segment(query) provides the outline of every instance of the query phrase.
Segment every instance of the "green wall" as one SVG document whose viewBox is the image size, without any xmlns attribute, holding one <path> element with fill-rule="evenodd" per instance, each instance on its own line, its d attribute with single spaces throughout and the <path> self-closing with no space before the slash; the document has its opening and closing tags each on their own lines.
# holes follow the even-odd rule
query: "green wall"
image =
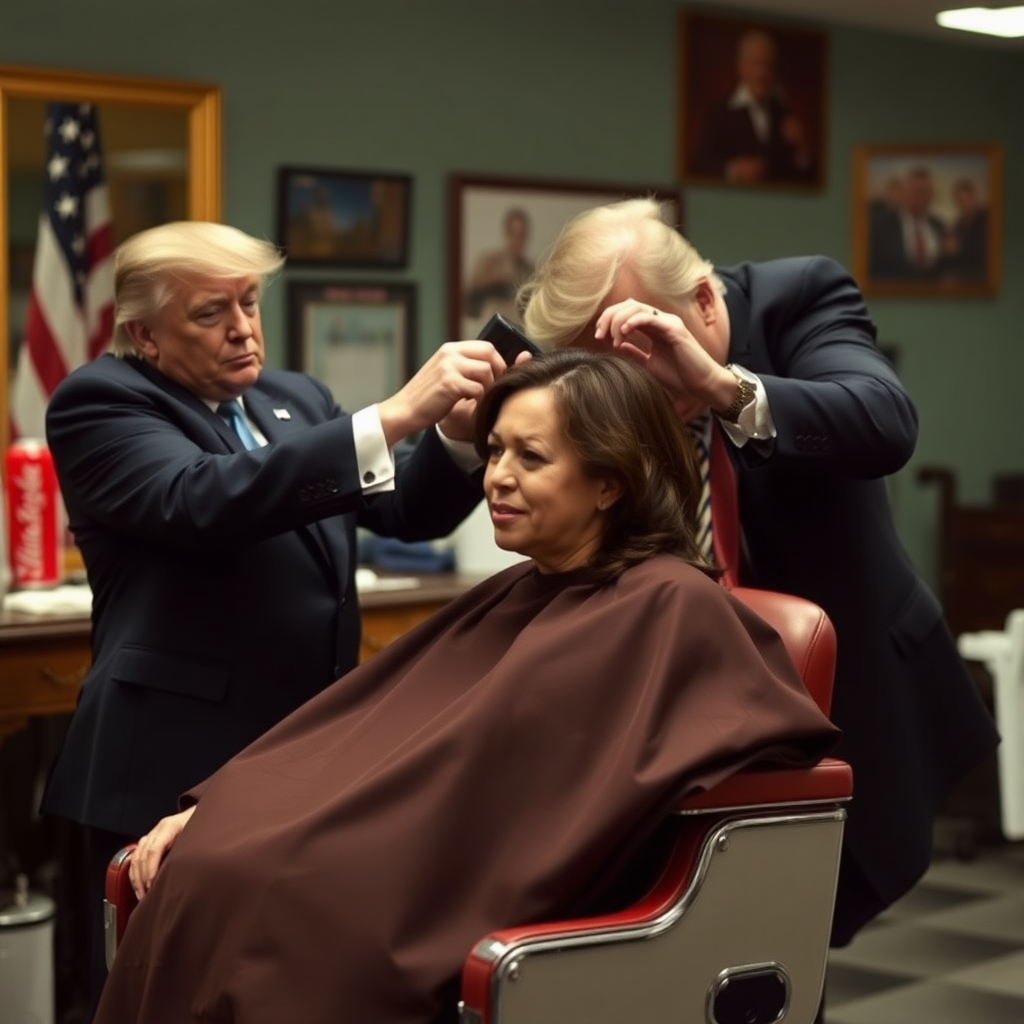
<svg viewBox="0 0 1024 1024">
<path fill-rule="evenodd" d="M 669 0 L 520 0 L 516 4 L 490 0 L 297 0 L 275 4 L 229 0 L 181 0 L 157 7 L 134 0 L 52 0 L 35 4 L 0 0 L 0 62 L 213 81 L 224 90 L 224 219 L 256 234 L 275 237 L 276 169 L 283 165 L 402 171 L 414 175 L 411 263 L 407 269 L 387 276 L 418 283 L 421 356 L 446 339 L 446 176 L 452 171 L 613 182 L 673 183 L 675 143 L 675 26 L 679 5 Z M 1003 285 L 997 298 L 966 300 L 872 300 L 882 339 L 898 348 L 901 373 L 922 414 L 920 441 L 912 464 L 890 483 L 898 524 L 914 560 L 935 582 L 936 494 L 916 482 L 916 467 L 938 463 L 956 469 L 964 499 L 985 501 L 992 473 L 1024 470 L 1016 419 L 1024 358 L 1019 340 L 1024 301 L 1016 286 L 1024 259 L 1022 192 L 1016 187 L 1024 140 L 1017 103 L 1024 77 L 1021 58 L 1000 46 L 963 45 L 843 28 L 829 30 L 828 172 L 825 190 L 811 194 L 696 186 L 685 190 L 687 235 L 717 263 L 821 251 L 849 264 L 851 249 L 850 152 L 859 143 L 996 141 L 1005 148 Z M 279 282 L 269 293 L 264 307 L 270 358 L 283 360 L 284 290 Z M 296 267 L 288 278 L 327 276 Z"/>
</svg>

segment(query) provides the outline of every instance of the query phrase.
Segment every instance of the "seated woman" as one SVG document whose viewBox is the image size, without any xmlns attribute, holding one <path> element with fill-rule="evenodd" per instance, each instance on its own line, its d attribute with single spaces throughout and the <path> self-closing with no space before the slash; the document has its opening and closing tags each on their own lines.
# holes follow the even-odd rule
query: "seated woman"
<svg viewBox="0 0 1024 1024">
<path fill-rule="evenodd" d="M 146 894 L 128 925 L 102 998 L 96 1024 L 181 1024 L 189 1020 L 267 1024 L 290 1020 L 422 1024 L 435 1020 L 472 944 L 492 929 L 573 913 L 593 905 L 679 797 L 754 763 L 809 764 L 831 749 L 838 734 L 805 690 L 776 633 L 719 584 L 697 555 L 692 524 L 699 484 L 691 448 L 664 393 L 650 376 L 623 359 L 568 350 L 537 357 L 506 372 L 480 404 L 476 444 L 486 462 L 485 491 L 498 545 L 529 557 L 472 589 L 302 707 L 182 799 L 189 808 L 142 839 L 133 882 Z"/>
</svg>

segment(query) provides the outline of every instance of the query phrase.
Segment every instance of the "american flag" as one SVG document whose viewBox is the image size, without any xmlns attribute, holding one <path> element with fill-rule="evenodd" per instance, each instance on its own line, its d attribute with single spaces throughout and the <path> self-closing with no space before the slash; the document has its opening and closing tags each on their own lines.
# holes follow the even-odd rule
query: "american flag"
<svg viewBox="0 0 1024 1024">
<path fill-rule="evenodd" d="M 34 257 L 32 287 L 13 385 L 10 437 L 44 437 L 44 418 L 47 401 L 58 384 L 71 370 L 101 354 L 110 344 L 113 326 L 113 295 L 112 240 L 108 191 L 103 176 L 97 111 L 90 105 L 52 103 L 47 106 L 46 128 L 47 154 L 44 196 Z"/>
</svg>

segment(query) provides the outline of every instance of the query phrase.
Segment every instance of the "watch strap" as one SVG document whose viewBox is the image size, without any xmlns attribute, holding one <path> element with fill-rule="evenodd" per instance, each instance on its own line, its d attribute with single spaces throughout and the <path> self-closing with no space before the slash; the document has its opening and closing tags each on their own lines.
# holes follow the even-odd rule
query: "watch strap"
<svg viewBox="0 0 1024 1024">
<path fill-rule="evenodd" d="M 737 381 L 737 393 L 732 403 L 724 410 L 716 414 L 723 420 L 733 423 L 737 422 L 740 414 L 756 396 L 756 385 L 748 380 L 739 373 L 733 364 L 727 364 L 725 368 L 731 372 Z"/>
</svg>

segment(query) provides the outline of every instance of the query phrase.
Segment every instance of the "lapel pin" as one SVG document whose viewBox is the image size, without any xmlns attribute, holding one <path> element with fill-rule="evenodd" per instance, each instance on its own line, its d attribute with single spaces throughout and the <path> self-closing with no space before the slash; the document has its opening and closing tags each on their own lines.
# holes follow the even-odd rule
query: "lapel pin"
<svg viewBox="0 0 1024 1024">
<path fill-rule="evenodd" d="M 280 420 L 290 420 L 290 413 L 287 409 L 281 408 L 275 408 L 273 411 L 274 415 Z"/>
</svg>

